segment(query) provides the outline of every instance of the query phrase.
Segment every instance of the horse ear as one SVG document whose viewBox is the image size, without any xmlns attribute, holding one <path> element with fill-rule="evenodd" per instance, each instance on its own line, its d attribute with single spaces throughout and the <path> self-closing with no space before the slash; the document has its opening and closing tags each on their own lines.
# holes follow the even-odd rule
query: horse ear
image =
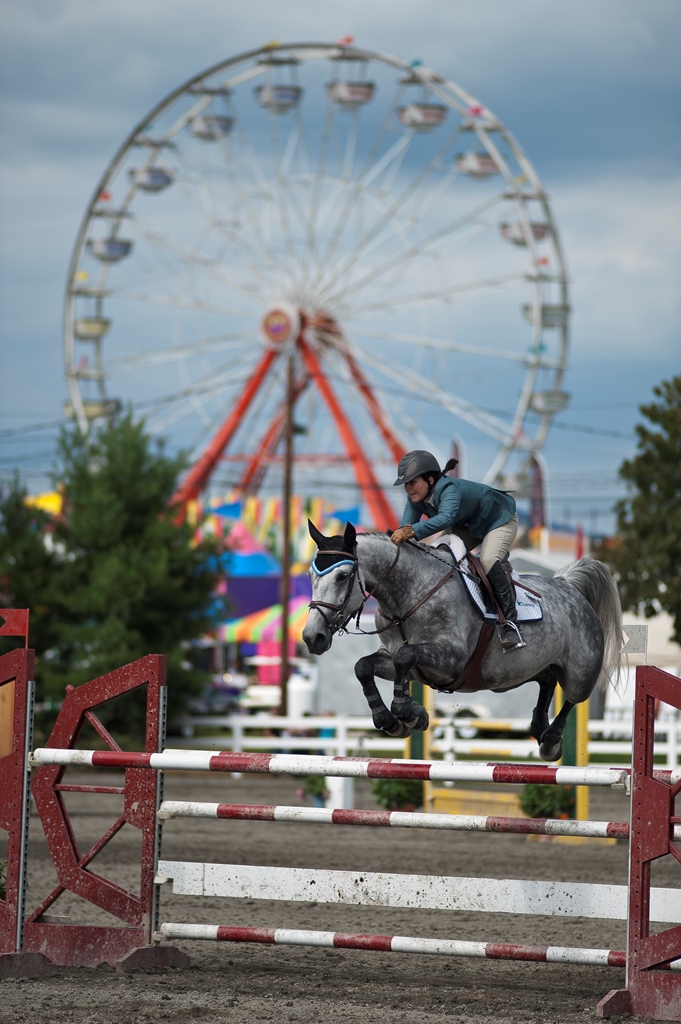
<svg viewBox="0 0 681 1024">
<path fill-rule="evenodd" d="M 311 537 L 317 545 L 318 549 L 321 545 L 321 542 L 325 539 L 323 534 L 319 531 L 313 522 L 308 518 L 308 527 L 309 533 Z"/>
<path fill-rule="evenodd" d="M 344 545 L 348 551 L 353 551 L 356 543 L 356 530 L 353 524 L 347 521 L 344 533 Z"/>
</svg>

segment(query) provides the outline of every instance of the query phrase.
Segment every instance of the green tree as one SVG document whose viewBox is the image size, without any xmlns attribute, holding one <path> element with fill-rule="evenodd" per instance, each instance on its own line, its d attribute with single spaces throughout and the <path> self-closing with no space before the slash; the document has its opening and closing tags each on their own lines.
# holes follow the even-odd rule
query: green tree
<svg viewBox="0 0 681 1024">
<path fill-rule="evenodd" d="M 214 626 L 221 609 L 213 596 L 217 579 L 214 544 L 193 542 L 194 528 L 187 523 L 177 523 L 169 504 L 183 465 L 182 458 L 170 458 L 155 450 L 144 426 L 126 415 L 113 424 L 84 436 L 75 429 L 63 431 L 58 444 L 58 468 L 55 475 L 63 494 L 63 510 L 42 538 L 48 572 L 37 573 L 27 584 L 20 577 L 29 555 L 10 564 L 6 548 L 13 538 L 1 535 L 2 557 L 13 598 L 31 608 L 36 637 L 44 637 L 37 679 L 42 696 L 58 698 L 66 684 L 77 685 L 151 652 L 168 655 L 168 678 L 171 713 L 178 714 L 187 698 L 203 687 L 208 676 L 191 665 L 190 642 Z M 138 697 L 115 702 L 105 717 L 110 725 L 139 733 L 143 708 Z M 24 544 L 39 567 L 43 566 L 24 532 Z M 3 507 L 4 523 L 11 522 Z"/>
<path fill-rule="evenodd" d="M 619 475 L 627 483 L 628 495 L 616 506 L 618 534 L 612 547 L 604 555 L 618 577 L 618 585 L 623 605 L 632 610 L 640 609 L 647 618 L 663 609 L 671 615 L 675 628 L 674 639 L 681 644 L 681 375 L 654 388 L 657 401 L 640 408 L 641 414 L 648 422 L 635 427 L 638 438 L 637 455 L 621 464 Z"/>
</svg>

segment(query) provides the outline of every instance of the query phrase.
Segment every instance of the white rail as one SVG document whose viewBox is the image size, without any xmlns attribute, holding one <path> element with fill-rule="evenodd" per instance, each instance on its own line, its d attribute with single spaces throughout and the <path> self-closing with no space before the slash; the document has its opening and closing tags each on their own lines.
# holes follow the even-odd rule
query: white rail
<svg viewBox="0 0 681 1024">
<path fill-rule="evenodd" d="M 390 738 L 376 732 L 369 716 L 339 716 L 282 717 L 274 715 L 192 716 L 183 720 L 183 738 L 176 743 L 183 748 L 293 752 L 304 751 L 340 756 L 372 752 L 386 754 L 404 752 L 404 740 Z M 461 757 L 515 758 L 530 760 L 539 758 L 537 742 L 528 738 L 529 718 L 490 719 L 438 718 L 432 720 L 431 751 L 451 761 Z M 630 760 L 632 728 L 631 717 L 620 719 L 589 720 L 589 754 Z M 656 754 L 664 758 L 657 767 L 672 769 L 679 767 L 681 746 L 681 719 L 661 719 L 656 724 Z M 208 736 L 194 736 L 194 730 L 205 728 L 230 731 Z M 511 738 L 478 737 L 475 732 L 511 733 Z M 280 735 L 261 735 L 265 731 L 277 731 Z M 318 735 L 322 731 L 333 735 Z"/>
</svg>

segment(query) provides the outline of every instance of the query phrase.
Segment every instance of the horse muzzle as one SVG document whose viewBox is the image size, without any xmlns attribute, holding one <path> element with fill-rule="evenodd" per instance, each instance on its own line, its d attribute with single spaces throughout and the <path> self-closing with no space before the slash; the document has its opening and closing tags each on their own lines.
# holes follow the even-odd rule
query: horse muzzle
<svg viewBox="0 0 681 1024">
<path fill-rule="evenodd" d="M 302 638 L 307 648 L 309 653 L 317 655 L 323 654 L 331 647 L 333 636 L 331 631 L 325 623 L 317 623 L 314 627 L 311 623 L 307 623 L 302 634 Z"/>
</svg>

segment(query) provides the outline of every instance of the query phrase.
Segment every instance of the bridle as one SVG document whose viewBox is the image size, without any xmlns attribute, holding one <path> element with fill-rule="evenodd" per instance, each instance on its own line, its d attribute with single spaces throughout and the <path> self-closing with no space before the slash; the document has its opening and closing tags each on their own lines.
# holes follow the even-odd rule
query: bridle
<svg viewBox="0 0 681 1024">
<path fill-rule="evenodd" d="M 351 564 L 352 569 L 349 575 L 347 589 L 343 600 L 337 604 L 323 601 L 312 601 L 308 604 L 310 609 L 317 608 L 332 634 L 343 631 L 355 612 L 345 615 L 357 578 L 364 597 L 357 613 L 358 617 L 370 595 L 366 593 L 359 577 L 359 561 L 355 545 L 354 551 L 350 552 L 333 549 L 320 550 L 317 554 L 342 555 L 342 559 L 322 570 L 318 569 L 316 565 L 316 557 L 310 568 L 320 577 L 338 568 L 342 565 Z M 330 609 L 334 614 L 329 618 L 322 609 Z"/>
</svg>

